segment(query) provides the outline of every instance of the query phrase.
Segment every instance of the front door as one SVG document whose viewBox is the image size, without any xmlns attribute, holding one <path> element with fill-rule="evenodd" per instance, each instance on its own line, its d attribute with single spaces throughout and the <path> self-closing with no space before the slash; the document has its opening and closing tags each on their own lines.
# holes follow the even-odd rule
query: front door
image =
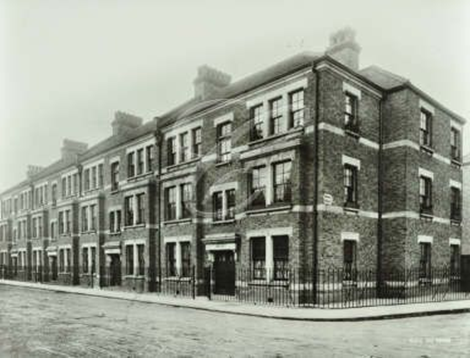
<svg viewBox="0 0 470 358">
<path fill-rule="evenodd" d="M 214 271 L 215 287 L 214 292 L 215 294 L 230 295 L 235 295 L 235 270 L 234 251 L 214 251 Z"/>
<path fill-rule="evenodd" d="M 50 260 L 51 274 L 52 272 L 51 279 L 52 281 L 56 281 L 57 279 L 58 274 L 57 263 L 57 258 L 56 256 L 52 256 L 51 255 Z"/>
<path fill-rule="evenodd" d="M 115 254 L 111 254 L 113 255 L 110 255 L 111 260 L 110 265 L 110 286 L 120 286 L 121 284 L 121 264 L 120 255 Z"/>
</svg>

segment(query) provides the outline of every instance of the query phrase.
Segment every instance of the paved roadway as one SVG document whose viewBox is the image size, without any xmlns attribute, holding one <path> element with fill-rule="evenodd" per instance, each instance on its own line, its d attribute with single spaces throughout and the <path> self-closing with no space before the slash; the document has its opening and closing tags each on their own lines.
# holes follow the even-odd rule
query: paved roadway
<svg viewBox="0 0 470 358">
<path fill-rule="evenodd" d="M 222 314 L 119 300 L 36 290 L 0 285 L 0 357 L 210 357 L 372 357 L 376 358 L 403 357 L 470 357 L 470 314 L 451 315 L 367 322 L 327 323 L 290 321 Z"/>
</svg>

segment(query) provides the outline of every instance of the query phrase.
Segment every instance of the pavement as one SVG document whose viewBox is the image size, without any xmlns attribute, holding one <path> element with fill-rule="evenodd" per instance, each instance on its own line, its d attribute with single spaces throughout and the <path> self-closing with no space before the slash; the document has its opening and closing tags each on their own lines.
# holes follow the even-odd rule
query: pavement
<svg viewBox="0 0 470 358">
<path fill-rule="evenodd" d="M 96 288 L 86 288 L 75 286 L 64 286 L 39 283 L 4 280 L 0 280 L 0 284 L 21 287 L 74 294 L 126 300 L 130 301 L 157 304 L 166 306 L 177 307 L 229 314 L 299 321 L 356 321 L 390 319 L 447 314 L 466 313 L 470 312 L 470 300 L 419 303 L 383 306 L 337 309 L 315 308 L 293 308 L 267 306 L 242 303 L 234 301 L 222 301 L 210 300 L 206 297 L 196 297 L 196 299 L 182 297 L 166 296 L 153 293 L 138 293 L 122 291 L 114 291 Z"/>
</svg>

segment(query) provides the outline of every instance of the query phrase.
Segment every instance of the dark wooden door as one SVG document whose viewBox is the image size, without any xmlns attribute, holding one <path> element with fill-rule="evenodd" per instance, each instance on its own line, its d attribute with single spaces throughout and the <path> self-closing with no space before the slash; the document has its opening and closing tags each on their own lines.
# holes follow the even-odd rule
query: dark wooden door
<svg viewBox="0 0 470 358">
<path fill-rule="evenodd" d="M 58 274 L 57 263 L 57 257 L 55 256 L 51 256 L 51 270 L 52 275 L 51 280 L 56 282 Z"/>
<path fill-rule="evenodd" d="M 118 255 L 111 255 L 110 272 L 110 286 L 120 286 L 121 284 L 121 265 L 120 256 Z"/>
<path fill-rule="evenodd" d="M 214 253 L 214 275 L 215 285 L 214 292 L 215 294 L 230 295 L 235 295 L 235 270 L 234 251 L 219 251 Z"/>
</svg>

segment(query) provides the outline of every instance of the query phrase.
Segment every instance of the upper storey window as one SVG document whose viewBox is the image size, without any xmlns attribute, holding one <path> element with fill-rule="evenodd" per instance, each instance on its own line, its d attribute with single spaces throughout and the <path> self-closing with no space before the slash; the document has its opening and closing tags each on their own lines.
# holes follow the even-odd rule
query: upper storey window
<svg viewBox="0 0 470 358">
<path fill-rule="evenodd" d="M 423 108 L 421 108 L 420 117 L 420 144 L 421 146 L 430 147 L 432 146 L 432 113 L 427 110 Z"/>
<path fill-rule="evenodd" d="M 192 154 L 192 158 L 196 158 L 200 156 L 201 155 L 202 137 L 202 131 L 200 127 L 197 127 L 199 128 L 193 129 L 192 134 L 193 143 Z"/>
<path fill-rule="evenodd" d="M 289 93 L 289 106 L 290 110 L 289 119 L 289 128 L 294 128 L 303 125 L 304 121 L 304 89 Z"/>
<path fill-rule="evenodd" d="M 264 125 L 263 114 L 263 105 L 261 104 L 251 108 L 251 120 L 252 124 L 251 129 L 251 139 L 254 140 L 262 139 L 264 137 L 264 133 L 263 129 Z"/>
<path fill-rule="evenodd" d="M 345 100 L 344 123 L 344 128 L 349 131 L 356 133 L 359 131 L 358 110 L 358 97 L 346 91 L 345 96 Z"/>
<path fill-rule="evenodd" d="M 126 150 L 127 156 L 127 176 L 129 179 L 132 178 L 145 175 L 149 173 L 153 170 L 153 142 L 151 145 L 151 141 L 147 141 L 147 142 L 136 145 Z"/>
<path fill-rule="evenodd" d="M 424 175 L 420 175 L 420 207 L 421 213 L 426 214 L 432 214 L 432 178 L 428 177 Z"/>
<path fill-rule="evenodd" d="M 461 141 L 460 136 L 460 132 L 457 128 L 451 127 L 451 159 L 455 161 L 460 161 L 461 157 L 460 152 L 461 152 L 460 147 L 460 143 Z"/>
<path fill-rule="evenodd" d="M 189 143 L 189 137 L 188 132 L 185 132 L 180 134 L 180 162 L 186 162 L 188 159 L 189 161 L 189 150 L 190 152 Z"/>
<path fill-rule="evenodd" d="M 272 135 L 277 134 L 281 132 L 282 112 L 282 97 L 281 97 L 274 99 L 269 102 L 269 107 L 270 119 L 269 117 L 270 133 Z"/>
<path fill-rule="evenodd" d="M 219 162 L 225 162 L 231 160 L 231 137 L 232 125 L 230 121 L 221 124 L 217 126 L 217 158 Z"/>
<path fill-rule="evenodd" d="M 111 171 L 110 169 L 111 175 L 111 191 L 115 191 L 118 190 L 119 186 L 119 161 L 118 161 L 111 163 Z"/>
<path fill-rule="evenodd" d="M 176 164 L 176 138 L 172 137 L 173 138 L 168 138 L 167 143 L 168 165 L 170 165 L 168 166 Z"/>
</svg>

